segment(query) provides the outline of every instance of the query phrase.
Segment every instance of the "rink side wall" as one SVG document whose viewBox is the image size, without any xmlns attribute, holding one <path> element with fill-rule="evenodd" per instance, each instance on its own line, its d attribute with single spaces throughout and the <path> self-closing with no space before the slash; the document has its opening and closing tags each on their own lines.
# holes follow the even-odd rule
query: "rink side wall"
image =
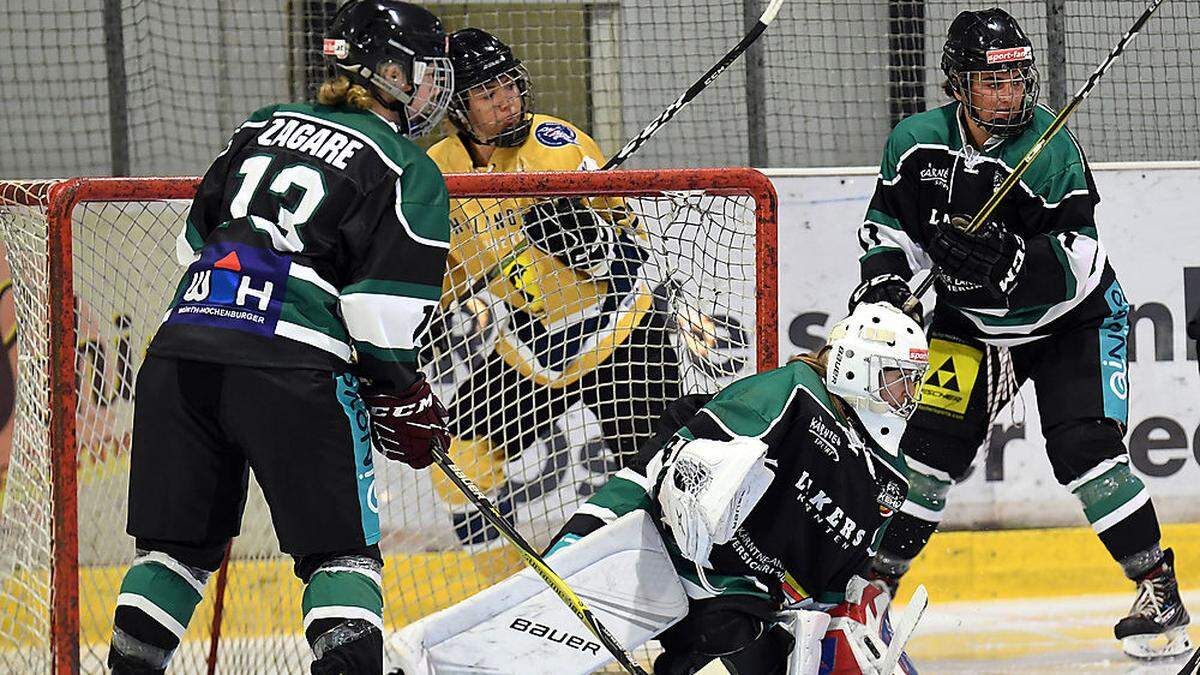
<svg viewBox="0 0 1200 675">
<path fill-rule="evenodd" d="M 1127 437 L 1133 471 L 1145 481 L 1164 522 L 1200 522 L 1200 381 L 1194 345 L 1184 332 L 1187 320 L 1200 306 L 1200 162 L 1187 163 L 1099 164 L 1092 167 L 1101 197 L 1096 218 L 1100 235 L 1132 307 L 1129 374 L 1130 416 Z M 858 279 L 856 233 L 876 184 L 876 168 L 767 171 L 779 194 L 779 318 L 781 359 L 820 346 L 828 327 L 845 313 L 846 296 Z M 1045 455 L 1033 387 L 1028 383 L 1018 400 L 997 418 L 990 447 L 980 452 L 967 479 L 951 491 L 945 529 L 1006 529 L 1086 525 L 1077 500 L 1055 481 Z"/>
</svg>

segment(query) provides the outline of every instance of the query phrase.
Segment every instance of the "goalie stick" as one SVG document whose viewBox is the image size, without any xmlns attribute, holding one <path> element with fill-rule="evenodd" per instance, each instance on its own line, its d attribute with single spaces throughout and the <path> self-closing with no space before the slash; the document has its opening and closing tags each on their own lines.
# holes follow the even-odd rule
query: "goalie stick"
<svg viewBox="0 0 1200 675">
<path fill-rule="evenodd" d="M 907 644 L 914 632 L 928 605 L 928 593 L 924 585 L 918 585 L 905 609 L 904 617 L 897 621 L 891 641 L 880 665 L 880 675 L 892 675 L 900 659 Z"/>
<path fill-rule="evenodd" d="M 632 675 L 648 675 L 594 616 L 587 606 L 511 524 L 507 521 L 496 507 L 478 487 L 463 473 L 439 444 L 435 443 L 432 448 L 434 460 L 446 475 L 478 509 L 485 518 L 513 544 L 522 558 L 564 602 L 625 670 Z"/>
<path fill-rule="evenodd" d="M 1158 8 L 1165 0 L 1153 0 L 1110 52 L 1105 59 L 1058 114 L 1017 165 L 968 223 L 963 218 L 954 218 L 950 222 L 968 232 L 974 232 L 989 218 L 1004 197 L 1010 192 L 1055 134 L 1065 126 L 1066 121 L 1088 96 L 1099 80 L 1109 69 Z M 930 273 L 918 286 L 902 308 L 905 313 L 912 312 L 940 273 L 936 265 Z"/>
</svg>

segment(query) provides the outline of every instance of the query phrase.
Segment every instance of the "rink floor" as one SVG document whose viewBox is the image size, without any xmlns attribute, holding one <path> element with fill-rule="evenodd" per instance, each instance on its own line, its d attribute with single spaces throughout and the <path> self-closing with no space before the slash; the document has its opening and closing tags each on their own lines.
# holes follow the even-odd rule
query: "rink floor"
<svg viewBox="0 0 1200 675">
<path fill-rule="evenodd" d="M 1146 664 L 1125 657 L 1112 633 L 1112 625 L 1129 610 L 1133 594 L 979 602 L 938 602 L 934 598 L 909 646 L 909 652 L 921 673 L 1021 673 L 1031 675 L 1057 673 L 1125 673 L 1174 675 L 1182 667 L 1184 660 Z M 1200 591 L 1184 592 L 1185 605 L 1200 608 Z M 1191 638 L 1198 638 L 1194 629 Z"/>
<path fill-rule="evenodd" d="M 962 674 L 983 675 L 1018 673 L 1025 675 L 1048 675 L 1062 673 L 1124 673 L 1132 675 L 1176 675 L 1187 658 L 1148 663 L 1135 661 L 1125 656 L 1112 634 L 1112 624 L 1128 610 L 1133 596 L 1104 595 L 1026 600 L 931 603 L 907 649 L 921 675 Z M 1200 607 L 1200 591 L 1184 592 L 1185 603 L 1192 607 Z M 709 665 L 699 675 L 723 675 L 726 671 L 719 666 Z M 899 604 L 893 617 L 901 615 Z"/>
</svg>

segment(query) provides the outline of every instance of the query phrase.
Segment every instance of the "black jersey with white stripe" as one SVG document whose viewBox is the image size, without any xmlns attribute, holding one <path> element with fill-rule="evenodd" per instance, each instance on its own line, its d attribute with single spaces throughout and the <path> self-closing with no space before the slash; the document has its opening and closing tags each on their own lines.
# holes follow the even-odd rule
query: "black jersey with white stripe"
<svg viewBox="0 0 1200 675">
<path fill-rule="evenodd" d="M 982 287 L 939 297 L 937 311 L 957 313 L 974 337 L 996 344 L 1020 344 L 1054 332 L 1057 326 L 1095 318 L 1079 316 L 1079 312 L 1101 311 L 1103 303 L 1085 303 L 1085 299 L 1097 292 L 1106 273 L 1111 277 L 1105 250 L 1098 239 L 1093 213 L 1099 198 L 1085 155 L 1073 135 L 1064 127 L 1048 143 L 991 218 L 1025 240 L 1025 262 L 1012 292 L 1000 299 Z M 875 192 L 859 233 L 863 278 L 891 272 L 907 278 L 932 264 L 924 249 L 938 223 L 957 215 L 973 216 L 1051 124 L 1055 115 L 1043 106 L 1036 109 L 1031 124 L 1021 135 L 1008 139 L 993 138 L 982 151 L 969 144 L 957 102 L 910 116 L 895 126 L 887 141 Z"/>
<path fill-rule="evenodd" d="M 362 374 L 400 387 L 412 382 L 420 336 L 439 302 L 449 246 L 449 201 L 444 181 L 436 165 L 392 123 L 369 111 L 311 104 L 286 104 L 260 109 L 236 130 L 227 148 L 217 157 L 202 180 L 177 243 L 177 258 L 186 268 L 168 312 L 149 349 L 155 355 L 264 367 L 342 369 L 355 358 Z"/>
</svg>

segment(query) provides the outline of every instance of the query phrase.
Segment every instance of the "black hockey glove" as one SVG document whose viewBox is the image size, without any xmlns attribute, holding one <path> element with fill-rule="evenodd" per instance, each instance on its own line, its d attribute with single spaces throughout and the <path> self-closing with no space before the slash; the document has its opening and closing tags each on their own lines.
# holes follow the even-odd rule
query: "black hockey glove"
<svg viewBox="0 0 1200 675">
<path fill-rule="evenodd" d="M 524 212 L 524 231 L 530 242 L 545 253 L 552 255 L 570 267 L 592 273 L 603 267 L 608 257 L 614 233 L 611 225 L 605 221 L 592 209 L 576 198 L 560 198 L 536 203 Z"/>
<path fill-rule="evenodd" d="M 965 228 L 970 219 L 965 217 L 957 216 L 950 219 L 949 223 L 939 223 L 926 249 L 931 258 L 951 280 L 956 280 L 984 287 L 999 297 L 1006 296 L 1015 286 L 1024 262 L 1025 246 L 1021 238 L 1009 232 L 1001 225 L 994 222 L 987 223 L 973 233 L 968 233 Z"/>
<path fill-rule="evenodd" d="M 370 414 L 372 425 L 372 437 L 375 447 L 389 459 L 402 462 L 416 469 L 425 468 L 432 463 L 431 449 L 435 443 L 447 451 L 451 441 L 446 424 L 448 413 L 423 377 L 403 392 L 366 389 L 361 394 Z"/>
<path fill-rule="evenodd" d="M 905 303 L 914 296 L 907 282 L 897 274 L 883 274 L 868 279 L 859 284 L 851 293 L 848 304 L 848 309 L 851 314 L 859 304 L 866 303 L 885 302 L 903 311 Z M 923 322 L 923 307 L 918 301 L 908 315 L 920 326 Z"/>
</svg>

